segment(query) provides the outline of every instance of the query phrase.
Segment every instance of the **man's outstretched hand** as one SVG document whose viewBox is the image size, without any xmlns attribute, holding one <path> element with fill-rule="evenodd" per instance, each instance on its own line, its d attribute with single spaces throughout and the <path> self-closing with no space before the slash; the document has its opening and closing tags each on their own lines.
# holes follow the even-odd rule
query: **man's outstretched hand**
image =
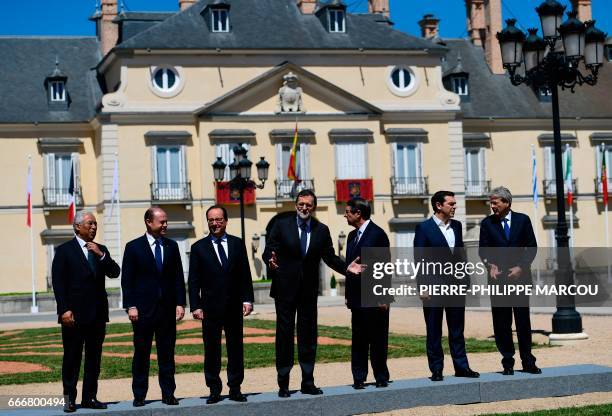
<svg viewBox="0 0 612 416">
<path fill-rule="evenodd" d="M 359 264 L 360 257 L 358 257 L 348 266 L 347 271 L 350 274 L 358 275 L 362 273 L 367 267 L 367 265 L 363 264 Z"/>
</svg>

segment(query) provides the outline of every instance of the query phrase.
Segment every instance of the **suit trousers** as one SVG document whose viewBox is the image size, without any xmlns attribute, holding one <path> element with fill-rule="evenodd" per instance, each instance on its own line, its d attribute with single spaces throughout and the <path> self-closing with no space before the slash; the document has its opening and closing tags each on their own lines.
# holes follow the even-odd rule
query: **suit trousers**
<svg viewBox="0 0 612 416">
<path fill-rule="evenodd" d="M 85 356 L 83 386 L 82 391 L 82 400 L 85 401 L 96 397 L 97 393 L 101 361 L 102 347 L 105 336 L 105 328 L 106 322 L 102 321 L 85 325 L 77 323 L 74 327 L 68 327 L 62 324 L 62 340 L 64 352 L 63 355 L 62 370 L 63 393 L 70 401 L 75 401 L 77 394 L 77 384 L 80 371 L 83 348 L 85 349 Z"/>
<path fill-rule="evenodd" d="M 317 297 L 313 298 L 299 298 L 294 301 L 285 301 L 281 299 L 275 299 L 275 305 L 277 317 L 275 346 L 276 352 L 277 381 L 280 388 L 288 389 L 291 369 L 294 363 L 294 332 L 296 328 L 296 314 L 297 316 L 297 329 L 298 359 L 302 374 L 301 388 L 307 388 L 314 385 L 314 372 L 317 344 Z"/>
<path fill-rule="evenodd" d="M 426 344 L 429 368 L 431 372 L 443 370 L 444 364 L 444 355 L 442 345 L 442 324 L 444 312 L 446 311 L 446 316 L 449 346 L 455 372 L 467 369 L 469 366 L 466 352 L 464 336 L 465 307 L 457 307 L 427 306 L 423 308 L 427 334 L 426 339 Z"/>
<path fill-rule="evenodd" d="M 161 391 L 164 398 L 172 396 L 176 388 L 174 375 L 175 369 L 174 353 L 176 338 L 176 317 L 174 308 L 162 308 L 159 304 L 151 317 L 139 317 L 138 321 L 132 323 L 134 335 L 133 339 L 134 347 L 134 354 L 132 364 L 132 391 L 135 399 L 144 399 L 147 393 L 150 362 L 150 356 L 153 338 L 155 338 L 159 371 L 158 375 Z"/>
<path fill-rule="evenodd" d="M 355 308 L 351 309 L 351 322 L 352 332 L 351 355 L 351 367 L 353 378 L 355 383 L 366 381 L 368 372 L 368 352 L 369 354 L 374 377 L 377 382 L 385 382 L 389 381 L 389 372 L 387 364 L 389 322 L 389 311 L 374 307 L 372 308 Z"/>
<path fill-rule="evenodd" d="M 515 350 L 512 333 L 512 320 L 514 316 L 519 347 L 519 351 L 523 367 L 527 367 L 535 365 L 536 359 L 531 350 L 532 339 L 529 307 L 492 307 L 493 326 L 497 348 L 502 355 L 502 366 L 505 368 L 513 367 L 515 362 L 514 356 Z"/>
<path fill-rule="evenodd" d="M 221 394 L 222 384 L 220 376 L 221 364 L 221 334 L 223 329 L 225 334 L 227 354 L 227 369 L 228 385 L 231 390 L 240 388 L 244 378 L 243 328 L 243 324 L 242 309 L 234 311 L 228 311 L 224 314 L 216 315 L 205 313 L 204 319 L 202 323 L 202 332 L 204 344 L 204 373 L 206 385 L 209 387 L 211 393 Z"/>
</svg>

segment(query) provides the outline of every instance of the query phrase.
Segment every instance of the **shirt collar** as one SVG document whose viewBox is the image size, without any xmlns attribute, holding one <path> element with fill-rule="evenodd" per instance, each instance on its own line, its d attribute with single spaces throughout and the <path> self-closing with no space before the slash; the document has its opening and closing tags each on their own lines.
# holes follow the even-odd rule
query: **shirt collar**
<svg viewBox="0 0 612 416">
<path fill-rule="evenodd" d="M 296 214 L 296 223 L 299 228 L 302 223 L 306 223 L 306 226 L 307 230 L 310 230 L 311 222 L 312 218 L 311 216 L 308 220 L 304 221 L 298 216 Z"/>
<path fill-rule="evenodd" d="M 358 231 L 358 235 L 363 235 L 364 232 L 366 228 L 371 221 L 369 219 L 363 223 L 359 228 Z"/>
<path fill-rule="evenodd" d="M 506 219 L 507 219 L 508 222 L 511 222 L 511 215 L 512 211 L 509 211 L 507 215 L 503 218 Z M 502 220 L 503 222 L 503 219 Z"/>
<path fill-rule="evenodd" d="M 86 244 L 86 242 L 81 238 L 77 235 L 75 233 L 75 237 L 80 247 L 83 248 Z"/>
<path fill-rule="evenodd" d="M 156 239 L 152 235 L 147 232 L 146 231 L 146 235 L 149 245 L 152 246 L 155 244 Z M 159 239 L 161 242 L 161 237 Z"/>
<path fill-rule="evenodd" d="M 227 234 L 225 233 L 219 238 L 221 238 L 221 242 L 226 242 L 227 240 Z M 217 237 L 216 237 L 212 234 L 210 234 L 211 239 L 215 242 L 217 241 Z"/>
<path fill-rule="evenodd" d="M 450 227 L 451 223 L 451 221 L 450 219 L 446 225 L 441 219 L 440 219 L 435 215 L 431 216 L 438 227 L 443 226 L 447 228 Z"/>
</svg>

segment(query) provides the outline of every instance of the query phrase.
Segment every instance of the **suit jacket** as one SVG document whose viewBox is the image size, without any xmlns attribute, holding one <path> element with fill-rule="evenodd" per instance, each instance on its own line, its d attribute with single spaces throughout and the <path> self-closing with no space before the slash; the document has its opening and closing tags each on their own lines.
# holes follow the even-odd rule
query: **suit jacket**
<svg viewBox="0 0 612 416">
<path fill-rule="evenodd" d="M 451 250 L 445 237 L 433 218 L 429 218 L 416 226 L 415 230 L 414 247 L 415 262 L 424 261 L 444 264 L 451 263 L 466 262 L 466 256 L 462 234 L 462 227 L 461 222 L 453 219 L 450 220 L 450 225 L 455 237 L 455 245 L 453 250 Z M 458 284 L 469 285 L 469 276 L 458 279 L 451 275 L 441 275 L 434 273 L 420 273 L 417 277 L 417 284 Z M 445 279 L 440 281 L 440 277 Z"/>
<path fill-rule="evenodd" d="M 309 247 L 306 255 L 302 257 L 296 215 L 289 215 L 276 220 L 267 239 L 266 248 L 263 255 L 264 262 L 268 264 L 272 251 L 276 252 L 279 267 L 273 275 L 270 296 L 274 298 L 293 302 L 298 296 L 310 298 L 317 298 L 319 289 L 319 266 L 321 259 L 331 268 L 344 276 L 346 270 L 344 261 L 339 257 L 335 253 L 328 227 L 314 218 L 311 218 L 311 231 Z"/>
<path fill-rule="evenodd" d="M 155 259 L 146 235 L 144 235 L 127 243 L 124 251 L 122 271 L 123 308 L 136 306 L 140 317 L 151 317 L 158 306 L 170 310 L 175 310 L 176 306 L 185 306 L 186 298 L 183 269 L 177 242 L 162 236 L 163 254 L 163 265 L 161 274 L 157 269 Z"/>
<path fill-rule="evenodd" d="M 357 236 L 358 229 L 351 230 L 347 238 L 346 261 L 345 270 L 357 257 L 361 257 L 361 248 L 390 248 L 390 243 L 388 237 L 384 230 L 372 221 L 370 221 L 358 242 L 354 243 Z M 370 274 L 366 272 L 360 276 L 347 274 L 346 280 L 345 295 L 347 306 L 350 309 L 356 308 L 362 306 L 361 298 L 363 285 L 370 287 L 374 284 L 383 284 L 386 288 L 390 283 L 390 279 L 384 279 L 375 282 L 371 280 L 367 282 L 362 281 Z M 374 253 L 372 257 L 377 257 L 376 261 L 388 262 L 390 258 L 390 253 L 388 249 L 383 251 Z M 387 296 L 379 298 L 380 303 L 388 302 L 392 299 Z M 378 260 L 379 254 L 381 258 Z M 372 266 L 370 264 L 370 271 Z"/>
<path fill-rule="evenodd" d="M 252 281 L 246 248 L 241 238 L 227 234 L 227 250 L 228 264 L 227 268 L 223 268 L 216 254 L 212 234 L 192 244 L 190 257 L 189 280 L 189 296 L 191 312 L 201 308 L 206 314 L 222 315 L 229 310 L 243 311 L 241 305 L 245 302 L 254 303 L 254 298 Z"/>
<path fill-rule="evenodd" d="M 57 305 L 58 322 L 61 322 L 61 315 L 68 311 L 72 311 L 76 322 L 80 324 L 88 324 L 96 322 L 108 322 L 108 301 L 105 286 L 105 276 L 112 278 L 117 278 L 121 272 L 117 263 L 112 259 L 108 250 L 105 246 L 98 244 L 101 251 L 105 254 L 102 261 L 95 255 L 95 270 L 92 269 L 75 237 L 67 242 L 57 247 L 52 264 L 52 284 Z"/>
<path fill-rule="evenodd" d="M 531 274 L 530 267 L 537 253 L 537 243 L 531 222 L 528 216 L 524 214 L 512 211 L 510 227 L 510 239 L 506 238 L 501 219 L 494 215 L 491 215 L 482 220 L 480 228 L 479 255 L 486 263 L 492 263 L 497 265 L 504 274 L 510 267 L 519 266 L 524 270 L 520 280 L 526 282 L 531 280 Z M 500 248 L 512 248 L 508 250 L 500 250 Z"/>
</svg>

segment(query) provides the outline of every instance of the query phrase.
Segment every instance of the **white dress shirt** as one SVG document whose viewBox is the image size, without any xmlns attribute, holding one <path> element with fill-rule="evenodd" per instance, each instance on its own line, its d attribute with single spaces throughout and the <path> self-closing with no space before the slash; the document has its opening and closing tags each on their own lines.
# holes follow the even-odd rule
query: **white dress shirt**
<svg viewBox="0 0 612 416">
<path fill-rule="evenodd" d="M 357 231 L 357 236 L 356 240 L 354 244 L 358 244 L 359 241 L 368 225 L 371 221 L 369 219 L 363 223 L 359 228 Z"/>
<path fill-rule="evenodd" d="M 508 226 L 511 230 L 511 211 L 509 211 L 507 215 L 501 221 L 502 231 L 504 227 L 504 219 L 508 220 L 507 221 Z"/>
<path fill-rule="evenodd" d="M 307 224 L 307 234 L 306 253 L 308 250 L 310 242 L 311 230 L 311 218 L 304 222 Z M 300 225 L 303 221 L 302 220 L 298 215 L 296 220 L 298 229 L 298 235 L 299 239 L 301 239 L 302 227 L 301 229 Z"/>
<path fill-rule="evenodd" d="M 435 215 L 432 216 L 434 221 L 444 236 L 451 250 L 455 247 L 455 236 L 454 231 L 451 226 L 451 222 L 450 218 L 446 224 Z"/>
<path fill-rule="evenodd" d="M 223 236 L 221 236 L 221 244 L 225 252 L 226 256 L 229 262 L 229 255 L 227 239 L 227 234 L 223 234 Z M 215 253 L 220 264 L 222 265 L 221 259 L 219 255 L 218 243 L 217 242 L 217 237 L 211 234 L 210 236 L 211 236 Z M 252 305 L 252 303 L 248 302 L 243 302 L 243 304 L 248 305 Z"/>
<path fill-rule="evenodd" d="M 86 246 L 87 242 L 86 242 L 77 235 L 75 233 L 75 237 L 87 261 L 88 259 L 88 251 L 89 251 Z M 106 253 L 103 253 L 102 257 L 100 257 L 100 260 L 103 260 L 105 256 Z"/>
<path fill-rule="evenodd" d="M 153 254 L 154 259 L 155 257 L 155 243 L 156 239 L 150 234 L 147 231 L 146 235 L 147 239 Z M 161 251 L 162 255 L 162 262 L 163 264 L 164 254 L 164 248 L 163 244 L 160 244 Z"/>
</svg>

